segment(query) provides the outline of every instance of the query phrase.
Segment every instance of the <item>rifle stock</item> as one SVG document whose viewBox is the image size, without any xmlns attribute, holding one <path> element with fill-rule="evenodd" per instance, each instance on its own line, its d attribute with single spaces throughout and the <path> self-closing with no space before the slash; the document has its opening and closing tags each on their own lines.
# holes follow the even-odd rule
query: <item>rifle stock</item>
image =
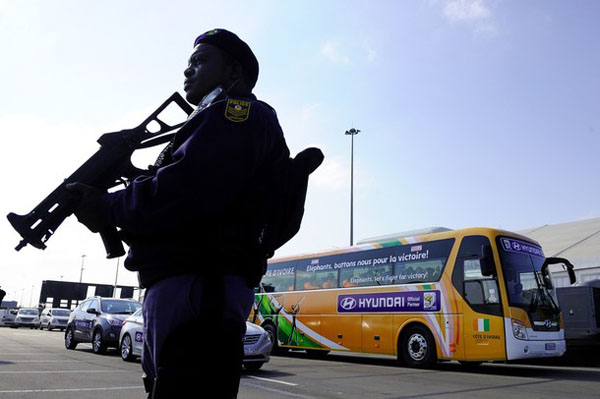
<svg viewBox="0 0 600 399">
<path fill-rule="evenodd" d="M 11 212 L 6 216 L 13 228 L 21 235 L 22 239 L 15 249 L 18 251 L 28 244 L 42 250 L 46 248 L 45 244 L 67 217 L 73 214 L 78 204 L 78 195 L 66 189 L 66 183 L 79 182 L 104 190 L 109 189 L 143 174 L 144 170 L 136 168 L 131 162 L 131 156 L 136 149 L 145 148 L 165 143 L 176 133 L 169 133 L 182 126 L 185 122 L 170 125 L 162 120 L 159 116 L 168 106 L 174 103 L 188 115 L 192 114 L 193 109 L 177 91 L 170 97 L 136 128 L 112 133 L 103 134 L 98 140 L 101 148 L 54 190 L 30 212 L 24 215 L 19 215 Z M 108 258 L 122 256 L 125 252 L 116 227 L 100 232 Z M 158 124 L 159 130 L 151 132 L 147 126 L 152 123 Z"/>
</svg>

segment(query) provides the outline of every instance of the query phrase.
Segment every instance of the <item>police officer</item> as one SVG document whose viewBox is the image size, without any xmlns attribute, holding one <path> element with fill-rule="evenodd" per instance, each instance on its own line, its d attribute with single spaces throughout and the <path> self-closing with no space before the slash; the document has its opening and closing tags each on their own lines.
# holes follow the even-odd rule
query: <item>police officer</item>
<svg viewBox="0 0 600 399">
<path fill-rule="evenodd" d="M 289 152 L 274 110 L 251 94 L 258 76 L 258 62 L 248 45 L 233 33 L 223 29 L 215 29 L 198 36 L 185 71 L 184 91 L 189 102 L 201 106 L 180 130 L 159 158 L 153 175 L 139 177 L 123 190 L 108 194 L 77 183 L 68 186 L 82 193 L 83 198 L 76 213 L 78 219 L 94 232 L 111 225 L 121 228 L 130 249 L 124 266 L 138 272 L 140 284 L 147 289 L 143 305 L 144 325 L 144 344 L 142 367 L 145 373 L 144 383 L 150 398 L 200 397 L 236 398 L 243 357 L 243 338 L 245 326 L 254 298 L 253 287 L 258 285 L 266 260 L 257 247 L 269 178 L 280 163 L 289 158 Z"/>
</svg>

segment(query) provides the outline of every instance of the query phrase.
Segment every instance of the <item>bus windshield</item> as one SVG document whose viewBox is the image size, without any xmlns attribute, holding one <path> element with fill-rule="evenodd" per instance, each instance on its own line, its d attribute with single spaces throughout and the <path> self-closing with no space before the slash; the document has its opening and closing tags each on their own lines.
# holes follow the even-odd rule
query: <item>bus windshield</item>
<svg viewBox="0 0 600 399">
<path fill-rule="evenodd" d="M 541 276 L 541 269 L 545 258 L 541 247 L 531 243 L 511 238 L 499 237 L 500 256 L 510 305 L 523 308 L 530 312 L 535 311 L 536 306 L 547 306 L 551 308 L 555 307 L 550 294 L 544 285 Z"/>
</svg>

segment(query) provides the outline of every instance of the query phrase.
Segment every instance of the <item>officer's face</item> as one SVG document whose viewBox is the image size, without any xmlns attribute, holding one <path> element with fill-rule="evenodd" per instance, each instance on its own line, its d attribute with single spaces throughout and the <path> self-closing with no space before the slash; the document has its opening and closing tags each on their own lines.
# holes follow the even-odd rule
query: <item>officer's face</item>
<svg viewBox="0 0 600 399">
<path fill-rule="evenodd" d="M 226 64 L 224 56 L 220 49 L 212 45 L 204 43 L 200 43 L 195 48 L 189 60 L 188 65 L 184 72 L 185 77 L 184 86 L 184 90 L 186 93 L 186 98 L 191 104 L 198 105 L 204 96 L 208 94 L 219 85 L 224 85 L 228 82 L 231 72 L 231 66 Z"/>
</svg>

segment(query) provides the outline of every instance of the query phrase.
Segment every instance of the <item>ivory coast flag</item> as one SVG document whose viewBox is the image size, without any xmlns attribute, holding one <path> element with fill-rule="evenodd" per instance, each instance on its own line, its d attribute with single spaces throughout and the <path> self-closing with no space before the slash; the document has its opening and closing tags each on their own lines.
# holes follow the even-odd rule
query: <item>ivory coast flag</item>
<svg viewBox="0 0 600 399">
<path fill-rule="evenodd" d="M 478 319 L 474 319 L 473 323 L 473 327 L 474 331 L 483 332 L 489 332 L 490 330 L 490 320 L 488 319 L 484 319 L 480 318 Z"/>
</svg>

